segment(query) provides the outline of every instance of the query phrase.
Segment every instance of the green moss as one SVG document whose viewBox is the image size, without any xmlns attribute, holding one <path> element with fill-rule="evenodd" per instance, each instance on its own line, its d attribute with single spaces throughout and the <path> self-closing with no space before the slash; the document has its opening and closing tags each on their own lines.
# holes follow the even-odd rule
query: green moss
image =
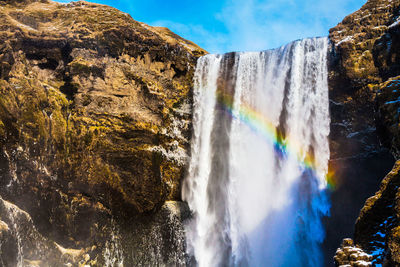
<svg viewBox="0 0 400 267">
<path fill-rule="evenodd" d="M 4 124 L 0 119 L 0 138 L 4 140 L 4 139 L 6 135 L 6 129 Z"/>
<path fill-rule="evenodd" d="M 15 62 L 8 81 L 0 80 L 0 137 L 4 130 L 10 131 L 4 117 L 16 122 L 14 127 L 20 131 L 15 138 L 18 144 L 30 151 L 37 150 L 37 157 L 43 161 L 50 173 L 56 174 L 59 178 L 56 182 L 74 190 L 82 190 L 109 206 L 114 198 L 133 206 L 138 211 L 149 211 L 165 200 L 176 198 L 183 168 L 170 161 L 165 160 L 159 152 L 152 152 L 149 148 L 172 141 L 170 137 L 160 134 L 160 129 L 167 129 L 171 122 L 170 116 L 174 108 L 179 108 L 190 92 L 195 61 L 187 47 L 193 45 L 169 32 L 157 32 L 150 27 L 145 27 L 115 9 L 91 4 L 65 6 L 48 5 L 46 9 L 39 8 L 39 1 L 35 10 L 29 10 L 28 15 L 40 21 L 51 19 L 49 25 L 38 25 L 42 33 L 38 38 L 38 47 L 42 40 L 49 46 L 56 42 L 56 47 L 25 48 L 17 39 L 15 47 L 21 48 L 19 52 L 14 51 Z M 72 60 L 67 67 L 61 64 L 56 71 L 37 68 L 35 62 L 26 58 L 25 53 L 60 53 L 59 32 L 68 32 L 68 43 L 73 50 L 67 56 Z M 110 93 L 110 87 L 125 90 L 133 96 L 138 98 L 138 106 L 130 110 L 111 111 L 107 112 L 108 104 L 98 100 L 98 95 Z M 107 88 L 102 92 L 94 92 L 86 86 L 93 80 L 82 79 L 92 75 L 103 80 Z M 172 77 L 171 63 L 184 70 L 190 65 L 190 70 L 178 77 Z M 42 183 L 32 180 L 37 189 L 35 194 L 43 193 Z M 45 31 L 52 24 L 60 30 L 53 33 Z M 109 81 L 113 74 L 121 78 L 121 82 Z M 73 82 L 65 83 L 65 76 L 73 77 Z M 71 90 L 79 89 L 79 95 L 69 94 Z M 104 77 L 104 65 L 111 75 Z M 123 54 L 126 60 L 114 57 Z M 135 116 L 136 109 L 143 113 Z"/>
</svg>

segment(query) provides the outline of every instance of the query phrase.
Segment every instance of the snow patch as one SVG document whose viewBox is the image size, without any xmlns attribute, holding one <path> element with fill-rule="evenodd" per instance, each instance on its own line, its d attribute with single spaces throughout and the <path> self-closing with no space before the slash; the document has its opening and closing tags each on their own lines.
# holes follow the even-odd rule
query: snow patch
<svg viewBox="0 0 400 267">
<path fill-rule="evenodd" d="M 379 231 L 375 234 L 378 235 L 378 236 L 383 238 L 387 235 Z"/>
<path fill-rule="evenodd" d="M 393 28 L 399 25 L 400 21 L 400 19 L 397 19 L 395 22 L 388 26 L 389 29 Z"/>
<path fill-rule="evenodd" d="M 169 146 L 166 148 L 160 145 L 161 146 L 155 146 L 151 147 L 148 149 L 149 151 L 161 153 L 162 156 L 168 160 L 173 161 L 174 161 L 180 166 L 182 166 L 186 164 L 188 156 L 185 149 L 178 145 L 180 144 L 176 140 L 166 145 Z"/>
<path fill-rule="evenodd" d="M 398 100 L 388 101 L 383 104 L 387 105 L 391 104 L 400 103 L 400 99 L 396 99 Z"/>
<path fill-rule="evenodd" d="M 346 37 L 337 43 L 336 46 L 338 46 L 343 43 L 349 42 L 349 41 L 353 40 L 353 36 L 348 36 Z"/>
<path fill-rule="evenodd" d="M 357 266 L 371 266 L 373 265 L 369 262 L 367 262 L 363 260 L 360 260 L 356 261 Z"/>
</svg>

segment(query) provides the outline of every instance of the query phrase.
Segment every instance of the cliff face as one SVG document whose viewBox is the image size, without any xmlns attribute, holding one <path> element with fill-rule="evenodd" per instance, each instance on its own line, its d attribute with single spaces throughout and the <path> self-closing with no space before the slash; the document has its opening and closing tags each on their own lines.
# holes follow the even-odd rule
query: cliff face
<svg viewBox="0 0 400 267">
<path fill-rule="evenodd" d="M 397 206 L 398 177 L 399 163 L 393 163 L 399 157 L 399 117 L 398 113 L 400 105 L 398 99 L 400 64 L 398 53 L 400 49 L 400 26 L 398 19 L 400 12 L 400 3 L 396 1 L 374 1 L 370 0 L 358 11 L 348 16 L 337 26 L 329 31 L 333 47 L 332 65 L 330 75 L 332 127 L 332 142 L 331 147 L 333 154 L 331 165 L 332 169 L 337 170 L 338 190 L 333 193 L 332 218 L 336 213 L 344 215 L 343 211 L 355 208 L 378 188 L 376 183 L 387 174 L 380 186 L 380 190 L 372 197 L 367 200 L 357 220 L 354 233 L 354 241 L 346 239 L 336 254 L 335 261 L 337 265 L 346 265 L 357 266 L 361 264 L 386 263 L 392 266 L 400 263 L 398 249 L 397 230 L 399 212 Z M 343 231 L 340 235 L 346 234 L 344 228 L 353 223 L 355 218 L 343 216 L 341 221 L 335 221 Z M 348 196 L 348 201 L 334 201 Z M 335 229 L 332 223 L 328 229 Z"/>
<path fill-rule="evenodd" d="M 180 180 L 184 172 L 191 130 L 191 98 L 190 91 L 196 59 L 206 52 L 194 44 L 177 36 L 165 28 L 156 28 L 134 21 L 129 15 L 106 6 L 83 2 L 65 4 L 43 1 L 10 1 L 0 1 L 0 197 L 1 234 L 12 245 L 1 246 L 0 261 L 4 266 L 13 266 L 16 261 L 55 265 L 85 263 L 102 266 L 110 259 L 125 259 L 126 264 L 134 264 L 132 260 L 160 260 L 156 264 L 167 263 L 175 257 L 167 253 L 175 248 L 156 252 L 158 244 L 150 249 L 148 239 L 159 239 L 155 243 L 168 240 L 182 251 L 184 244 L 169 232 L 186 213 L 184 204 L 164 201 L 179 201 Z M 160 222 L 167 228 L 154 232 L 153 227 L 161 227 Z M 21 227 L 16 226 L 15 220 L 21 220 Z M 174 259 L 182 263 L 184 259 Z"/>
<path fill-rule="evenodd" d="M 21 263 L 30 266 L 116 266 L 121 265 L 184 266 L 187 262 L 182 221 L 189 216 L 187 206 L 179 200 L 180 183 L 187 163 L 191 124 L 191 94 L 192 78 L 197 58 L 207 52 L 164 28 L 151 27 L 135 21 L 128 15 L 106 6 L 83 2 L 67 4 L 30 0 L 20 1 L 0 1 L 0 266 L 14 266 Z M 399 114 L 400 106 L 400 28 L 400 2 L 388 0 L 370 0 L 358 11 L 350 15 L 329 32 L 332 45 L 330 64 L 331 156 L 330 167 L 335 174 L 336 188 L 332 193 L 331 217 L 326 219 L 327 237 L 324 247 L 327 259 L 331 258 L 342 238 L 352 235 L 355 221 L 354 240 L 345 239 L 335 258 L 336 264 L 358 264 L 382 262 L 400 265 L 399 231 L 400 199 L 400 162 L 393 165 L 400 154 Z M 379 187 L 379 181 L 387 174 L 378 192 L 366 201 Z M 365 201 L 365 205 L 357 219 L 357 213 Z"/>
</svg>

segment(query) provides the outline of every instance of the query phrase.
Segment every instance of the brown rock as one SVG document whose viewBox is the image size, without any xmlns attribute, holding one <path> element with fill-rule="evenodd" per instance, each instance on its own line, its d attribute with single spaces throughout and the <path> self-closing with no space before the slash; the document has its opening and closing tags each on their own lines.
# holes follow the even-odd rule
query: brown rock
<svg viewBox="0 0 400 267">
<path fill-rule="evenodd" d="M 395 21 L 399 7 L 399 1 L 382 1 L 370 0 L 359 10 L 348 16 L 335 27 L 331 29 L 329 35 L 332 45 L 329 73 L 331 124 L 330 144 L 331 154 L 330 168 L 337 186 L 332 194 L 331 218 L 326 220 L 327 237 L 324 245 L 327 259 L 331 258 L 341 239 L 352 235 L 354 230 L 354 223 L 360 209 L 368 197 L 375 193 L 379 185 L 380 180 L 393 168 L 394 160 L 387 141 L 392 139 L 382 135 L 383 128 L 377 110 L 379 103 L 376 97 L 380 89 L 380 83 L 386 81 L 388 75 L 395 75 L 397 61 L 388 61 L 389 56 L 379 56 L 386 49 L 378 44 L 391 31 L 389 26 Z M 396 40 L 393 35 L 391 39 Z M 395 54 L 394 50 L 390 55 Z"/>
<path fill-rule="evenodd" d="M 48 242 L 56 242 L 61 248 L 72 248 L 61 253 L 65 259 L 90 256 L 89 264 L 102 266 L 108 257 L 116 259 L 123 257 L 122 252 L 129 254 L 134 244 L 130 241 L 120 244 L 113 237 L 114 228 L 131 227 L 144 216 L 157 212 L 167 200 L 179 200 L 180 181 L 184 173 L 188 151 L 191 127 L 191 94 L 192 78 L 197 58 L 206 52 L 193 43 L 178 36 L 165 28 L 152 27 L 134 20 L 127 14 L 110 7 L 81 1 L 65 4 L 47 1 L 0 1 L 0 195 L 31 215 L 33 224 L 41 236 Z M 158 240 L 149 240 L 156 245 L 164 241 L 161 236 Z M 165 260 L 161 257 L 153 260 L 159 265 Z M 48 256 L 28 260 L 41 260 L 45 263 Z"/>
</svg>

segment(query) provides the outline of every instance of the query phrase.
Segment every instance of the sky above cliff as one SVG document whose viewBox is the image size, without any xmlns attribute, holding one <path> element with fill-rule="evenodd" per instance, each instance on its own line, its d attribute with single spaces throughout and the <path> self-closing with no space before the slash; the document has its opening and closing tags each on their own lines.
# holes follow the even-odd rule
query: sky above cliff
<svg viewBox="0 0 400 267">
<path fill-rule="evenodd" d="M 194 42 L 211 53 L 222 53 L 232 51 L 258 51 L 278 47 L 291 41 L 307 37 L 322 36 L 327 36 L 329 29 L 337 24 L 347 15 L 358 10 L 367 0 L 281 0 L 205 0 L 201 1 L 189 0 L 176 0 L 172 1 L 158 0 L 120 0 L 116 1 L 106 0 L 89 1 L 109 5 L 130 14 L 134 19 L 155 26 L 165 26 L 181 36 Z M 58 2 L 71 2 L 65 0 L 61 0 Z"/>
</svg>

